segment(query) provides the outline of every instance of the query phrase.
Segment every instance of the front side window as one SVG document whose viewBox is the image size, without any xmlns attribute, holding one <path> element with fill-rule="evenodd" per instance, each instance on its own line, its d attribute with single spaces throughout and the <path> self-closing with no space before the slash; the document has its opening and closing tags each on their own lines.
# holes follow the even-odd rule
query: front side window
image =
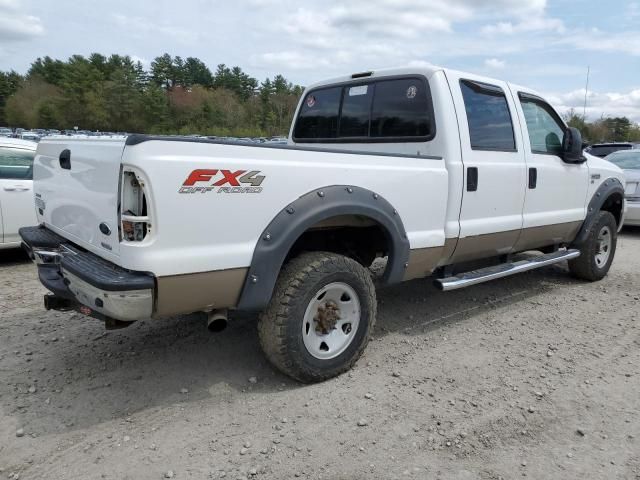
<svg viewBox="0 0 640 480">
<path fill-rule="evenodd" d="M 462 79 L 460 83 L 466 111 L 472 150 L 481 150 L 504 151 L 511 152 L 516 151 L 515 141 L 510 111 L 504 92 L 500 87 Z"/>
<path fill-rule="evenodd" d="M 308 93 L 304 98 L 294 129 L 294 140 L 298 142 L 419 142 L 431 140 L 435 135 L 435 127 L 430 92 L 426 80 L 419 78 L 401 78 L 374 80 L 366 83 L 352 84 L 315 90 Z"/>
<path fill-rule="evenodd" d="M 8 179 L 29 180 L 33 178 L 33 162 L 35 155 L 34 151 L 22 149 L 6 147 L 0 147 L 0 179 Z"/>
<path fill-rule="evenodd" d="M 561 155 L 562 151 L 562 141 L 565 130 L 565 126 L 552 108 L 546 103 L 539 98 L 520 93 L 519 96 L 526 123 L 532 151 L 534 153 Z"/>
</svg>

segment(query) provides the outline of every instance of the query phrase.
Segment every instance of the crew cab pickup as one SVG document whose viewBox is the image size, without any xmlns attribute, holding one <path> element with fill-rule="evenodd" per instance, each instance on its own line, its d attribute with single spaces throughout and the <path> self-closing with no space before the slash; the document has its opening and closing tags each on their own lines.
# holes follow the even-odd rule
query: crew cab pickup
<svg viewBox="0 0 640 480">
<path fill-rule="evenodd" d="M 603 278 L 611 266 L 625 209 L 622 171 L 608 162 L 583 153 L 580 132 L 567 126 L 549 103 L 534 91 L 502 81 L 436 67 L 363 72 L 311 85 L 301 96 L 286 146 L 233 144 L 203 139 L 139 135 L 123 138 L 43 139 L 38 146 L 34 169 L 34 191 L 39 225 L 20 230 L 23 242 L 37 264 L 40 281 L 52 292 L 45 297 L 46 308 L 73 309 L 104 320 L 109 328 L 139 320 L 205 311 L 211 321 L 225 318 L 228 310 L 260 312 L 258 332 L 266 356 L 278 369 L 303 382 L 321 381 L 347 370 L 363 352 L 376 319 L 376 291 L 369 267 L 378 256 L 387 259 L 380 286 L 429 276 L 445 291 L 564 261 L 573 275 L 592 282 Z M 470 269 L 471 262 L 482 261 L 482 268 Z"/>
</svg>

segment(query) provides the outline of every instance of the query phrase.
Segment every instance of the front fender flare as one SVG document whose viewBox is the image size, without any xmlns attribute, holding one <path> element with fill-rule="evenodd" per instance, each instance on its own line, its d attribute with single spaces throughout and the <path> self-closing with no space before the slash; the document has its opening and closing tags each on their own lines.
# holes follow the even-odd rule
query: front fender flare
<svg viewBox="0 0 640 480">
<path fill-rule="evenodd" d="M 360 187 L 341 185 L 335 185 L 317 189 L 300 197 L 278 213 L 262 233 L 254 251 L 252 260 L 237 307 L 240 310 L 260 310 L 266 307 L 270 300 L 280 271 L 288 253 L 295 242 L 306 230 L 321 221 L 340 215 L 361 215 L 376 221 L 385 230 L 390 249 L 388 262 L 383 279 L 386 284 L 398 283 L 402 280 L 409 257 L 410 246 L 405 229 L 398 213 L 388 201 L 378 194 Z"/>
<path fill-rule="evenodd" d="M 601 210 L 605 202 L 610 198 L 612 194 L 620 194 L 624 202 L 624 188 L 620 180 L 614 177 L 612 177 L 605 180 L 597 189 L 590 201 L 587 210 L 587 214 L 581 228 L 572 244 L 575 247 L 579 247 L 583 245 L 587 239 L 590 227 L 599 211 Z"/>
</svg>

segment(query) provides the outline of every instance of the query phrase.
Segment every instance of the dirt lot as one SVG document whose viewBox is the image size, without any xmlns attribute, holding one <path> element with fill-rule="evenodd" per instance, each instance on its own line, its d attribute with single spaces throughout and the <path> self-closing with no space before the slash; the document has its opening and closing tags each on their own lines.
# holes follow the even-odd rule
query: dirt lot
<svg viewBox="0 0 640 480">
<path fill-rule="evenodd" d="M 75 314 L 44 312 L 35 269 L 20 252 L 0 252 L 0 478 L 92 479 L 235 478 L 389 479 L 394 478 L 445 479 L 510 479 L 524 476 L 537 479 L 640 479 L 640 228 L 623 232 L 612 273 L 601 283 L 588 284 L 570 279 L 564 267 L 553 267 L 456 292 L 440 293 L 425 279 L 381 291 L 378 326 L 368 350 L 351 373 L 319 385 L 302 386 L 273 371 L 259 350 L 254 317 L 234 317 L 225 333 L 212 334 L 195 318 L 142 322 L 122 331 L 105 332 L 101 323 Z"/>
</svg>

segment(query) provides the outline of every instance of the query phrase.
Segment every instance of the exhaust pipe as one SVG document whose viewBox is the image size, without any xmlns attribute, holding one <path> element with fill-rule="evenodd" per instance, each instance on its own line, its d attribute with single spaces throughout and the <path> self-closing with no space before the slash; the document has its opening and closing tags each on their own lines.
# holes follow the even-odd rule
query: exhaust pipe
<svg viewBox="0 0 640 480">
<path fill-rule="evenodd" d="M 227 309 L 221 310 L 214 310 L 207 313 L 207 327 L 210 332 L 221 332 L 227 327 L 228 321 Z"/>
</svg>

